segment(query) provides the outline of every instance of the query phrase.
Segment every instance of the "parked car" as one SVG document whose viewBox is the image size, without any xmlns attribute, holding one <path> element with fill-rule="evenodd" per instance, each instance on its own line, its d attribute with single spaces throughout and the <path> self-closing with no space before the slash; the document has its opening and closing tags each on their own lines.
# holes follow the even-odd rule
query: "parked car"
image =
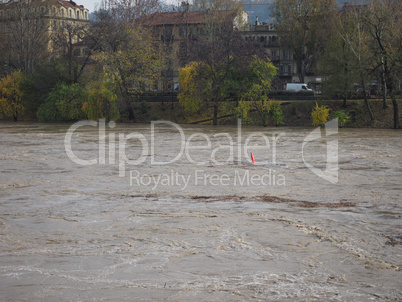
<svg viewBox="0 0 402 302">
<path fill-rule="evenodd" d="M 308 88 L 307 84 L 303 83 L 287 83 L 286 86 L 286 91 L 297 91 L 295 92 L 302 91 L 312 91 L 312 90 Z"/>
</svg>

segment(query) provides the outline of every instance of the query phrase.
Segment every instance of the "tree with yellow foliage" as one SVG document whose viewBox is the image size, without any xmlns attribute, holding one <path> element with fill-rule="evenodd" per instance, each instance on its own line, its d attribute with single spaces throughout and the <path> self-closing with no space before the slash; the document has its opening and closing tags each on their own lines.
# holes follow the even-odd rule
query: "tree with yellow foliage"
<svg viewBox="0 0 402 302">
<path fill-rule="evenodd" d="M 87 117 L 92 120 L 97 120 L 101 118 L 108 120 L 117 120 L 119 117 L 119 113 L 116 102 L 117 96 L 108 88 L 104 82 L 92 82 L 89 88 L 87 100 L 83 104 L 82 110 L 86 113 Z"/>
<path fill-rule="evenodd" d="M 15 71 L 15 72 L 5 77 L 0 80 L 0 117 L 13 118 L 14 121 L 17 121 L 19 116 L 21 116 L 24 111 L 24 107 L 21 100 L 23 95 L 20 89 L 20 85 L 22 77 L 21 71 Z"/>
</svg>

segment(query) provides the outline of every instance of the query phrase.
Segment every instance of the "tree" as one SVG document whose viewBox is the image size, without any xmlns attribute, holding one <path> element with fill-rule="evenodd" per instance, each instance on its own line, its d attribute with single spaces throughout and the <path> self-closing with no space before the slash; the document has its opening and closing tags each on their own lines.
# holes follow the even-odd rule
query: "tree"
<svg viewBox="0 0 402 302">
<path fill-rule="evenodd" d="M 8 73 L 14 70 L 21 70 L 23 74 L 28 74 L 32 72 L 37 64 L 48 57 L 48 44 L 49 40 L 48 29 L 48 25 L 43 16 L 46 12 L 40 8 L 41 2 L 32 0 L 17 1 L 10 2 L 8 12 L 6 24 L 7 28 L 7 38 L 9 42 L 0 46 L 0 51 L 3 55 L 1 61 L 0 68 L 6 69 L 2 71 Z"/>
<path fill-rule="evenodd" d="M 43 104 L 39 108 L 37 112 L 37 117 L 40 122 L 56 122 L 77 120 L 85 118 L 84 110 L 82 110 L 83 104 L 86 98 L 86 89 L 78 84 L 68 85 L 66 83 L 60 82 L 51 91 Z"/>
<path fill-rule="evenodd" d="M 179 95 L 179 100 L 184 107 L 190 110 L 196 110 L 203 103 L 209 107 L 213 107 L 213 125 L 217 124 L 218 111 L 220 102 L 230 97 L 236 96 L 240 97 L 240 91 L 245 91 L 244 87 L 250 82 L 248 77 L 243 77 L 252 67 L 251 63 L 255 60 L 256 56 L 265 59 L 265 52 L 261 45 L 256 41 L 243 39 L 239 30 L 241 23 L 238 17 L 241 11 L 234 5 L 230 8 L 227 3 L 223 10 L 205 10 L 204 25 L 199 29 L 199 33 L 195 40 L 191 41 L 190 46 L 190 59 L 192 62 L 180 71 L 179 80 L 181 84 L 182 91 Z"/>
<path fill-rule="evenodd" d="M 24 108 L 21 100 L 22 98 L 22 93 L 20 87 L 22 77 L 22 73 L 19 71 L 15 71 L 15 72 L 7 76 L 0 80 L 0 116 L 9 117 L 13 118 L 14 121 L 17 121 L 19 116 L 24 112 Z"/>
<path fill-rule="evenodd" d="M 304 83 L 306 74 L 313 71 L 327 35 L 326 28 L 326 21 L 335 10 L 335 4 L 333 0 L 276 0 L 273 9 L 272 16 L 275 20 L 275 27 L 280 37 L 280 42 L 282 47 L 293 52 L 296 63 L 298 76 L 301 83 Z"/>
<path fill-rule="evenodd" d="M 150 1 L 138 2 L 137 6 L 133 1 L 122 1 L 114 1 L 104 2 L 104 9 L 98 11 L 95 16 L 95 20 L 92 27 L 92 37 L 96 43 L 97 49 L 95 57 L 104 67 L 105 72 L 107 76 L 115 85 L 127 109 L 129 120 L 135 120 L 133 105 L 134 98 L 139 95 L 160 75 L 161 65 L 151 38 L 150 30 L 136 23 L 136 17 L 151 11 L 156 2 Z"/>
<path fill-rule="evenodd" d="M 356 78 L 359 78 L 358 67 L 358 63 L 353 53 L 338 31 L 333 29 L 329 34 L 329 39 L 328 39 L 324 49 L 323 54 L 319 63 L 319 73 L 324 76 L 323 85 L 323 93 L 329 96 L 340 96 L 343 100 L 343 106 L 347 108 L 347 99 L 356 93 Z M 337 24 L 340 20 L 336 20 L 333 24 Z M 333 18 L 337 19 L 341 17 L 338 15 Z"/>
<path fill-rule="evenodd" d="M 363 13 L 364 7 L 362 6 L 344 6 L 340 18 L 336 19 L 335 27 L 338 33 L 356 60 L 356 66 L 359 77 L 359 81 L 363 92 L 365 103 L 372 121 L 375 120 L 367 97 L 367 83 L 369 79 L 370 57 L 371 55 L 367 43 L 367 38 L 366 27 L 364 23 Z"/>
<path fill-rule="evenodd" d="M 75 23 L 71 21 L 63 21 L 59 27 L 53 31 L 51 38 L 52 46 L 54 55 L 53 60 L 64 60 L 64 70 L 65 82 L 72 84 L 77 83 L 84 72 L 85 68 L 90 60 L 93 51 L 96 46 L 92 38 L 87 37 L 89 28 L 85 25 Z M 83 49 L 83 53 L 81 53 L 81 45 Z"/>
<path fill-rule="evenodd" d="M 402 69 L 402 28 L 401 24 L 402 18 L 402 2 L 397 0 L 374 0 L 364 11 L 364 21 L 368 36 L 368 42 L 372 55 L 371 55 L 373 70 L 378 72 L 381 76 L 381 80 L 383 88 L 383 108 L 387 108 L 387 95 L 388 89 L 391 93 L 394 113 L 394 129 L 399 128 L 399 113 L 398 104 L 395 98 L 395 89 L 396 84 L 399 79 Z"/>
<path fill-rule="evenodd" d="M 89 119 L 93 120 L 97 120 L 101 118 L 108 120 L 117 120 L 119 117 L 119 113 L 116 102 L 117 97 L 107 86 L 104 82 L 97 81 L 90 84 L 88 94 L 87 101 L 84 102 L 82 108 L 85 113 Z"/>
<path fill-rule="evenodd" d="M 272 63 L 255 56 L 248 66 L 243 67 L 241 74 L 237 68 L 232 68 L 225 74 L 220 70 L 216 67 L 212 69 L 204 62 L 192 62 L 180 70 L 179 76 L 179 80 L 181 87 L 181 91 L 178 97 L 180 103 L 188 112 L 196 112 L 202 109 L 203 105 L 208 106 L 211 102 L 214 109 L 213 123 L 216 125 L 219 105 L 220 101 L 230 98 L 235 98 L 239 99 L 241 104 L 245 104 L 246 101 L 256 101 L 263 102 L 266 98 L 264 96 L 269 88 L 270 84 L 276 73 L 276 69 Z M 221 79 L 213 74 L 219 72 L 221 77 L 226 76 Z M 221 80 L 219 85 L 215 84 L 216 79 Z"/>
</svg>

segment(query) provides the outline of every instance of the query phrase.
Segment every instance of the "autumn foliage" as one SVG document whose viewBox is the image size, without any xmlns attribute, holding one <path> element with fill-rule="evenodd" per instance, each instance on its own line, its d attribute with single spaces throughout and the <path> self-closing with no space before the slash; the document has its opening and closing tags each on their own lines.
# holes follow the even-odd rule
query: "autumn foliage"
<svg viewBox="0 0 402 302">
<path fill-rule="evenodd" d="M 21 116 L 24 111 L 24 107 L 22 103 L 22 93 L 20 87 L 22 77 L 22 73 L 20 71 L 16 71 L 11 74 L 5 77 L 0 80 L 0 117 L 13 118 L 16 122 L 19 116 Z"/>
</svg>

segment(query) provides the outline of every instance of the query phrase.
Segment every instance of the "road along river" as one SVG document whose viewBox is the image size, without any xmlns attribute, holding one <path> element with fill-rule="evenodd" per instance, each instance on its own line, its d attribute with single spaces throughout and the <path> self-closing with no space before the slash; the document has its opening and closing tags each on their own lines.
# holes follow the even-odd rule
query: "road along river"
<svg viewBox="0 0 402 302">
<path fill-rule="evenodd" d="M 0 123 L 0 301 L 187 301 L 191 299 L 200 301 L 402 301 L 401 255 L 402 147 L 402 132 L 390 130 L 340 129 L 335 132 L 316 131 L 312 128 L 269 128 L 229 126 L 181 126 L 169 123 L 148 125 L 101 123 L 66 124 Z M 255 156 L 256 164 L 251 163 L 250 152 Z"/>
</svg>

